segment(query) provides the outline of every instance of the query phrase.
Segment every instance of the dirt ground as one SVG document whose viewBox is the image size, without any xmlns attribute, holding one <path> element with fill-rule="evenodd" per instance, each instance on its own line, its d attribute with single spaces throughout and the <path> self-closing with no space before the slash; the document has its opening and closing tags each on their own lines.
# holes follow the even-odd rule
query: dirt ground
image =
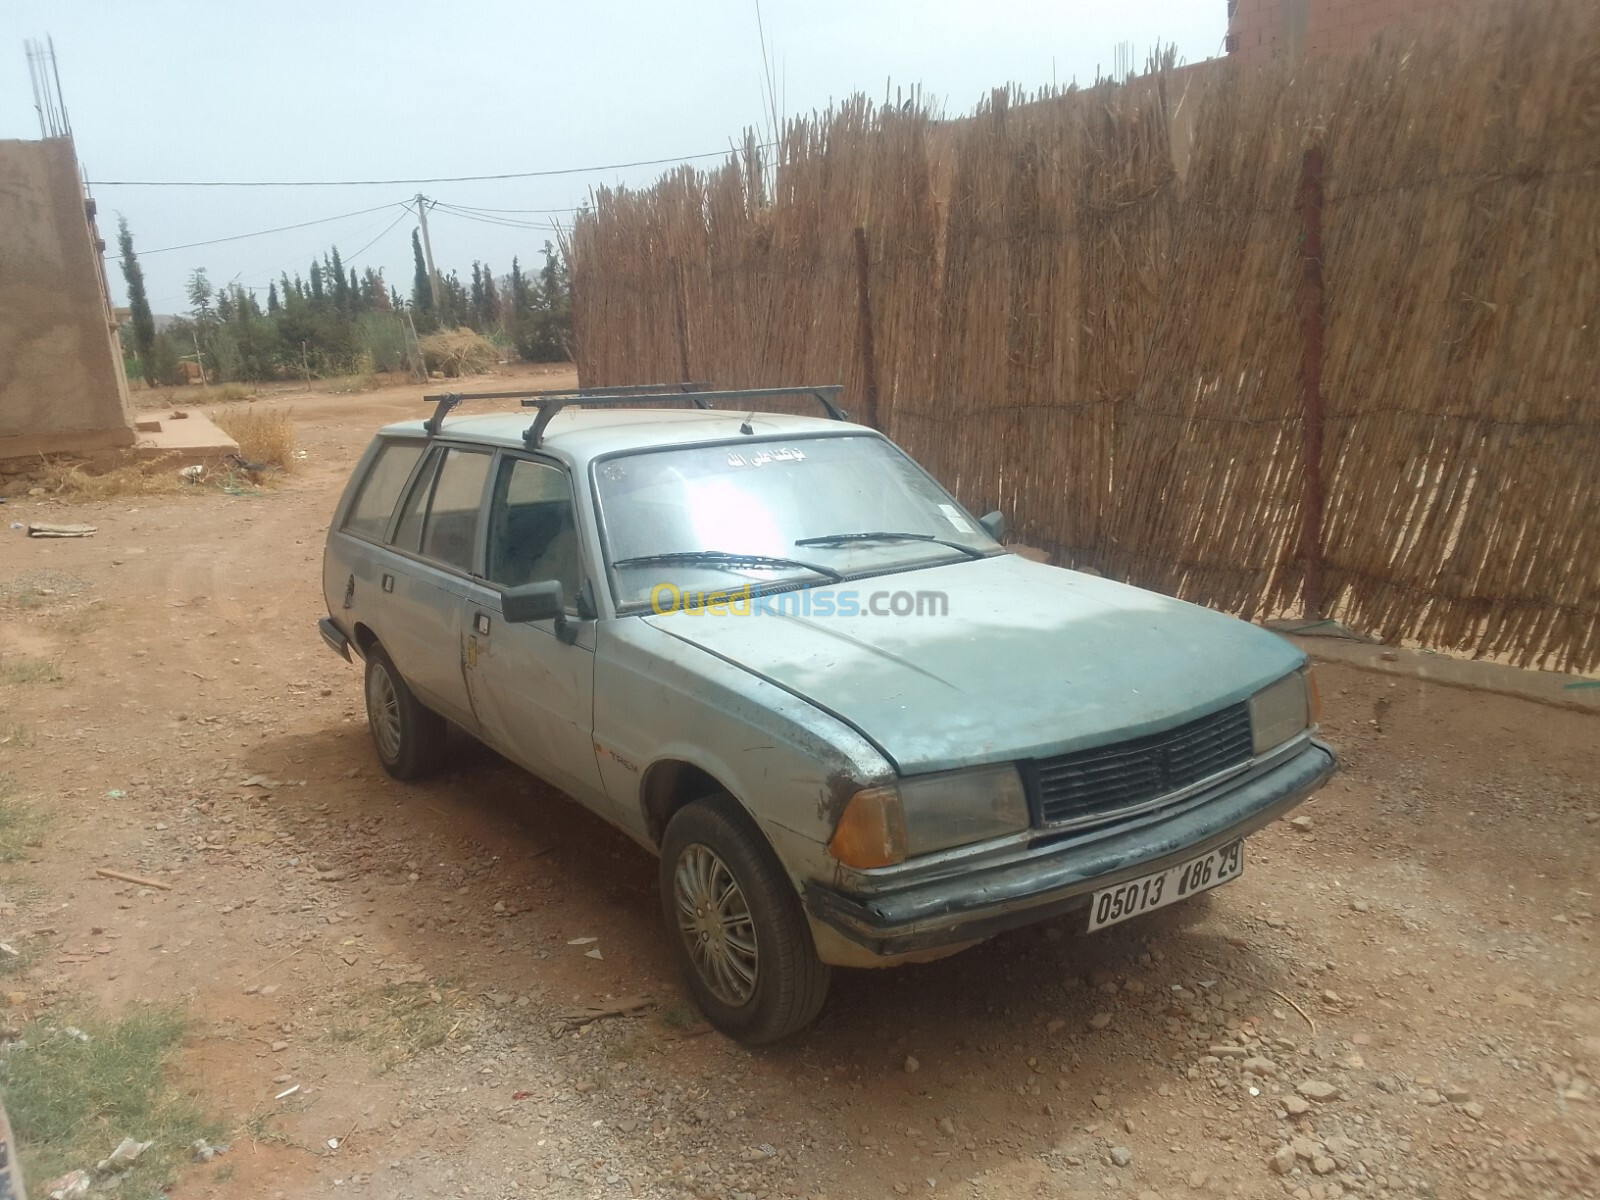
<svg viewBox="0 0 1600 1200">
<path fill-rule="evenodd" d="M 1305 809 L 1305 829 L 1281 823 L 1251 839 L 1243 878 L 1201 900 L 1084 937 L 1068 921 L 1019 931 L 932 966 L 840 974 L 818 1027 L 779 1047 L 751 1052 L 705 1030 L 673 975 L 659 923 L 651 858 L 596 819 L 480 747 L 462 742 L 447 775 L 422 785 L 396 785 L 379 770 L 367 739 L 358 670 L 326 651 L 316 635 L 325 524 L 351 465 L 379 423 L 424 414 L 415 388 L 354 395 L 290 395 L 305 457 L 298 471 L 257 495 L 195 494 L 74 504 L 12 493 L 0 517 L 95 523 L 94 538 L 48 542 L 0 528 L 0 652 L 55 660 L 61 680 L 0 684 L 0 773 L 49 818 L 41 846 L 0 872 L 0 940 L 35 957 L 12 991 L 8 1024 L 87 997 L 113 1010 L 131 1001 L 184 997 L 196 1021 L 181 1080 L 229 1123 L 234 1151 L 181 1176 L 177 1197 L 896 1197 L 1571 1197 L 1600 1195 L 1600 782 L 1597 718 L 1500 697 L 1324 666 L 1325 728 L 1346 769 Z M 625 995 L 649 997 L 644 1013 L 568 1029 L 566 1014 Z M 100 866 L 163 881 L 170 892 L 96 876 Z"/>
</svg>

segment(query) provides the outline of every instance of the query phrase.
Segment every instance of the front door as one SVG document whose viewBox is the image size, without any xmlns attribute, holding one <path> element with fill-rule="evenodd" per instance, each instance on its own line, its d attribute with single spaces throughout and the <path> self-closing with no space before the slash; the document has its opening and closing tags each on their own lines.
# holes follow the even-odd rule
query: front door
<svg viewBox="0 0 1600 1200">
<path fill-rule="evenodd" d="M 483 579 L 473 581 L 462 610 L 465 674 L 482 739 L 516 762 L 609 817 L 610 804 L 602 787 L 592 739 L 595 622 L 579 619 L 575 603 L 584 575 L 570 479 L 562 466 L 545 460 L 503 455 L 496 468 L 489 508 Z M 502 589 L 549 580 L 561 581 L 569 608 L 565 622 L 508 624 L 503 620 L 500 598 Z"/>
</svg>

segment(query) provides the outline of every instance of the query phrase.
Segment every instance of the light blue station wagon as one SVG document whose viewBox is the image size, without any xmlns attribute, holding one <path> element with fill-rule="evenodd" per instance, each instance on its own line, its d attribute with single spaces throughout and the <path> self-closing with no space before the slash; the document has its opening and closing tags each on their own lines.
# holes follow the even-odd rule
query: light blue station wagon
<svg viewBox="0 0 1600 1200">
<path fill-rule="evenodd" d="M 729 393 L 636 389 L 444 397 L 432 418 L 382 428 L 358 465 L 334 516 L 325 551 L 323 639 L 339 654 L 365 660 L 368 719 L 379 760 L 393 777 L 410 780 L 439 765 L 452 723 L 568 794 L 660 856 L 660 892 L 667 933 L 693 995 L 712 1024 L 744 1042 L 767 1042 L 802 1029 L 821 1011 L 832 967 L 880 966 L 945 956 L 1014 926 L 1064 916 L 1094 930 L 1191 896 L 1240 874 L 1245 836 L 1293 809 L 1333 774 L 1336 756 L 1317 738 L 1315 688 L 1304 654 L 1282 638 L 1212 610 L 1007 552 L 999 513 L 977 519 L 879 432 L 845 421 L 831 388 Z M 445 419 L 460 399 L 514 397 L 533 411 Z M 765 396 L 815 397 L 826 417 L 752 412 Z"/>
</svg>

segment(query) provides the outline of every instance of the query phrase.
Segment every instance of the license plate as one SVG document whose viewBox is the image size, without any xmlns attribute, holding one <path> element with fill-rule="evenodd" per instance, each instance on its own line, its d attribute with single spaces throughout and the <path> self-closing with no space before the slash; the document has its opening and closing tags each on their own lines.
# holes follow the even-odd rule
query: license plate
<svg viewBox="0 0 1600 1200">
<path fill-rule="evenodd" d="M 1239 840 L 1162 872 L 1136 878 L 1093 894 L 1087 930 L 1093 931 L 1176 902 L 1234 879 L 1243 869 L 1243 841 Z"/>
</svg>

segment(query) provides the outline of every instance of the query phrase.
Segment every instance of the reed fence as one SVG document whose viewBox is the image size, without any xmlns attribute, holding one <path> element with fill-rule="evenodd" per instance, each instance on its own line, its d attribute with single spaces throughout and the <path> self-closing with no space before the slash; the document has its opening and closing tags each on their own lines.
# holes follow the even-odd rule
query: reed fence
<svg viewBox="0 0 1600 1200">
<path fill-rule="evenodd" d="M 1223 62 L 1156 69 L 1134 81 L 1032 96 L 1003 91 L 960 121 L 859 99 L 787 126 L 773 151 L 748 142 L 718 170 L 678 169 L 647 190 L 601 191 L 572 236 L 578 366 L 585 385 L 691 378 L 730 387 L 842 382 L 857 417 L 884 429 L 974 509 L 1003 508 L 1019 538 L 1073 564 L 1254 618 L 1329 615 L 1381 637 L 1576 672 L 1600 666 L 1600 5 L 1586 0 L 1487 5 L 1449 30 L 1385 37 L 1360 56 L 1246 68 Z"/>
</svg>

